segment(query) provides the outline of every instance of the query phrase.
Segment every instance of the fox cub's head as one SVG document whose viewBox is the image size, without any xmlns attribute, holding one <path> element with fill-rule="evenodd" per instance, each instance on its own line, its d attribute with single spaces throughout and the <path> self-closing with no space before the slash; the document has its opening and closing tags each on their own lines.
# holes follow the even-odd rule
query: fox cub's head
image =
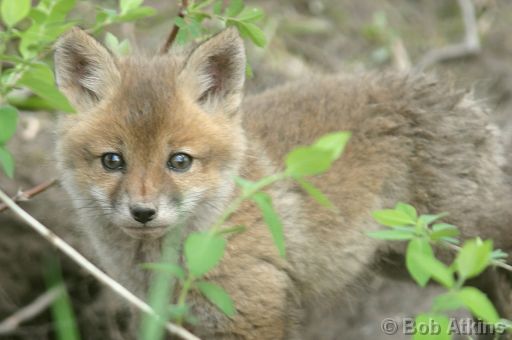
<svg viewBox="0 0 512 340">
<path fill-rule="evenodd" d="M 62 118 L 59 128 L 57 157 L 64 184 L 84 220 L 114 228 L 119 227 L 135 238 L 162 236 L 168 228 L 187 221 L 201 224 L 208 223 L 225 204 L 233 190 L 232 178 L 237 173 L 241 157 L 245 150 L 245 140 L 240 124 L 239 110 L 245 71 L 245 55 L 242 41 L 235 30 L 228 29 L 201 44 L 188 55 L 162 55 L 151 58 L 133 57 L 118 59 L 91 37 L 79 29 L 74 29 L 57 42 L 55 57 L 55 67 L 58 86 L 79 112 Z"/>
</svg>

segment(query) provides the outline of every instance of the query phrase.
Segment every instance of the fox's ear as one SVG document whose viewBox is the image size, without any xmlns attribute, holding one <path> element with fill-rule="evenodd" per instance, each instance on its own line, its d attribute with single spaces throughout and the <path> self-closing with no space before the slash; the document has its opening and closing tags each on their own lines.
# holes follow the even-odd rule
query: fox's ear
<svg viewBox="0 0 512 340">
<path fill-rule="evenodd" d="M 114 58 L 109 51 L 93 38 L 79 28 L 73 28 L 70 32 L 61 37 L 56 44 L 54 59 L 57 85 L 79 111 L 85 111 L 91 108 L 99 102 L 119 81 L 119 73 Z"/>
<path fill-rule="evenodd" d="M 226 114 L 231 115 L 237 112 L 241 103 L 243 86 L 245 78 L 245 52 L 243 42 L 235 28 L 228 28 L 200 45 L 192 52 L 179 76 L 179 80 L 186 90 L 208 111 L 212 112 L 221 111 Z"/>
</svg>

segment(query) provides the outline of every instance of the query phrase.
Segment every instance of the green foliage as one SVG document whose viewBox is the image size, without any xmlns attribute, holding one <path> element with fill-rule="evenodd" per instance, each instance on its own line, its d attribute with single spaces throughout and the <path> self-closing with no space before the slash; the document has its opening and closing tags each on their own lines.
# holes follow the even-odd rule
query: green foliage
<svg viewBox="0 0 512 340">
<path fill-rule="evenodd" d="M 272 205 L 271 197 L 267 194 L 262 192 L 258 192 L 252 196 L 252 200 L 258 205 L 263 215 L 264 220 L 271 232 L 274 242 L 278 249 L 281 256 L 284 257 L 285 255 L 285 242 L 283 232 L 283 226 L 277 213 L 274 209 Z"/>
<path fill-rule="evenodd" d="M 474 316 L 490 324 L 511 324 L 506 320 L 500 320 L 497 311 L 486 295 L 476 288 L 463 286 L 468 278 L 472 278 L 480 274 L 490 265 L 501 265 L 506 254 L 499 250 L 493 250 L 492 240 L 483 241 L 479 238 L 467 240 L 462 247 L 456 246 L 460 242 L 456 238 L 460 233 L 456 226 L 438 221 L 447 214 L 429 215 L 418 215 L 416 209 L 410 205 L 399 202 L 394 209 L 385 209 L 373 212 L 373 216 L 376 221 L 389 229 L 366 233 L 371 237 L 383 240 L 391 240 L 408 241 L 406 253 L 406 267 L 411 276 L 420 286 L 424 286 L 432 279 L 445 287 L 448 291 L 435 297 L 432 306 L 432 312 L 428 314 L 420 314 L 416 319 L 416 325 L 433 322 L 442 329 L 440 334 L 427 334 L 416 332 L 413 339 L 451 339 L 449 332 L 443 331 L 448 327 L 446 311 L 464 308 L 471 312 Z M 432 245 L 450 248 L 456 251 L 457 255 L 451 265 L 447 265 L 436 258 Z"/>
<path fill-rule="evenodd" d="M 474 316 L 490 324 L 494 324 L 498 322 L 500 318 L 495 308 L 491 302 L 485 294 L 476 288 L 472 287 L 464 287 L 456 294 L 460 300 L 469 310 Z"/>
<path fill-rule="evenodd" d="M 346 132 L 337 132 L 322 137 L 309 146 L 299 147 L 290 152 L 286 157 L 286 167 L 285 174 L 294 178 L 301 178 L 305 176 L 310 176 L 323 173 L 329 169 L 334 161 L 339 158 L 345 147 L 350 137 L 350 133 Z"/>
<path fill-rule="evenodd" d="M 401 210 L 395 209 L 396 210 L 388 209 L 380 210 L 373 213 L 373 218 L 378 222 L 383 225 L 391 227 L 412 225 L 415 223 L 415 219 L 405 212 Z"/>
<path fill-rule="evenodd" d="M 9 177 L 12 178 L 14 174 L 14 168 L 15 168 L 13 156 L 11 154 L 4 146 L 0 146 L 0 164 L 1 164 L 5 174 Z"/>
<path fill-rule="evenodd" d="M 320 204 L 330 209 L 335 209 L 334 205 L 333 204 L 325 194 L 324 194 L 316 187 L 310 182 L 306 180 L 303 178 L 297 178 L 296 180 L 305 191 Z"/>
<path fill-rule="evenodd" d="M 105 43 L 106 47 L 116 55 L 119 56 L 125 56 L 130 54 L 131 52 L 131 46 L 128 40 L 124 40 L 120 42 L 118 38 L 109 32 L 107 32 L 105 36 Z"/>
<path fill-rule="evenodd" d="M 450 321 L 448 317 L 440 314 L 429 313 L 427 314 L 419 314 L 415 319 L 415 332 L 413 336 L 413 340 L 447 340 L 451 339 L 450 330 Z M 431 325 L 436 327 L 438 329 L 431 329 L 425 335 L 420 328 L 419 329 L 420 325 Z"/>
<path fill-rule="evenodd" d="M 46 283 L 49 288 L 60 286 L 62 287 L 62 292 L 54 301 L 51 306 L 51 310 L 55 326 L 56 338 L 59 340 L 79 340 L 80 337 L 71 302 L 67 292 L 62 278 L 60 266 L 58 259 L 55 257 L 51 257 L 46 260 L 46 270 L 45 275 Z"/>
<path fill-rule="evenodd" d="M 1 4 L 1 16 L 3 21 L 9 28 L 12 27 L 27 16 L 30 10 L 31 5 L 30 0 L 3 0 Z"/>
<path fill-rule="evenodd" d="M 492 250 L 493 248 L 491 239 L 484 242 L 478 238 L 474 240 L 469 240 L 465 242 L 462 248 L 459 252 L 455 261 L 455 266 L 460 277 L 466 279 L 474 277 L 481 273 L 490 263 Z"/>
<path fill-rule="evenodd" d="M 34 93 L 42 98 L 53 107 L 59 110 L 67 112 L 71 112 L 74 110 L 67 100 L 55 86 L 55 81 L 53 73 L 47 64 L 41 63 L 34 63 L 28 67 L 27 71 L 22 75 L 18 81 L 18 85 L 24 86 L 30 89 Z"/>
<path fill-rule="evenodd" d="M 244 0 L 230 0 L 225 7 L 223 0 L 211 1 L 206 0 L 194 2 L 188 7 L 183 18 L 178 16 L 175 20 L 175 24 L 180 28 L 177 35 L 176 40 L 178 44 L 184 44 L 197 38 L 203 38 L 207 33 L 203 26 L 203 21 L 208 20 L 218 27 L 235 26 L 242 37 L 247 38 L 260 48 L 266 46 L 266 38 L 264 33 L 255 23 L 259 21 L 264 17 L 264 13 L 261 9 L 257 8 L 246 7 Z M 209 6 L 211 11 L 206 11 Z"/>
<path fill-rule="evenodd" d="M 424 269 L 424 266 L 422 266 L 423 261 L 423 257 L 433 257 L 433 252 L 431 247 L 427 240 L 420 238 L 414 238 L 409 242 L 406 254 L 406 266 L 409 272 L 415 281 L 422 287 L 426 285 L 432 275 L 430 268 Z"/>
<path fill-rule="evenodd" d="M 218 264 L 223 257 L 226 245 L 226 240 L 220 236 L 209 232 L 204 232 L 200 233 L 191 233 L 185 242 L 184 249 L 185 258 L 188 268 L 192 275 L 199 277 L 206 273 Z"/>
<path fill-rule="evenodd" d="M 236 311 L 232 300 L 229 295 L 225 292 L 223 288 L 214 284 L 207 282 L 201 281 L 194 284 L 200 292 L 211 302 L 216 306 L 225 314 L 230 317 L 234 316 Z"/>
<path fill-rule="evenodd" d="M 5 144 L 15 133 L 18 121 L 18 111 L 14 107 L 7 105 L 0 107 L 0 145 Z"/>
</svg>

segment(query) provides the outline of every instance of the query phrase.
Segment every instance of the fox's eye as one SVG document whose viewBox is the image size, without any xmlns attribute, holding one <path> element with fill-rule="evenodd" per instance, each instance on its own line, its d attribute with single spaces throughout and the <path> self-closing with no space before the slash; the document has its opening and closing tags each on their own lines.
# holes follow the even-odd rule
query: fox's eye
<svg viewBox="0 0 512 340">
<path fill-rule="evenodd" d="M 191 166 L 192 162 L 192 157 L 184 153 L 178 153 L 171 155 L 167 163 L 167 165 L 171 170 L 179 172 L 184 172 L 188 170 Z"/>
<path fill-rule="evenodd" d="M 107 170 L 114 171 L 123 169 L 125 164 L 123 159 L 121 155 L 116 153 L 104 153 L 101 158 L 103 167 Z"/>
</svg>

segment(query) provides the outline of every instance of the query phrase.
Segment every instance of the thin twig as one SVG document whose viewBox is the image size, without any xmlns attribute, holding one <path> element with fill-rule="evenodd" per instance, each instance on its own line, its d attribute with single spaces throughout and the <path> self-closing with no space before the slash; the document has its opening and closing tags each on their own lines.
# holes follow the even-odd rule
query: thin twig
<svg viewBox="0 0 512 340">
<path fill-rule="evenodd" d="M 179 31 L 179 26 L 175 23 L 174 23 L 173 27 L 165 43 L 160 50 L 160 54 L 163 54 L 167 53 L 174 42 L 176 38 Z M 188 0 L 182 0 L 182 1 L 179 12 L 178 13 L 178 17 L 183 18 L 185 17 L 186 11 L 188 7 Z"/>
<path fill-rule="evenodd" d="M 64 285 L 59 285 L 52 288 L 41 295 L 28 305 L 20 309 L 10 316 L 3 320 L 0 324 L 0 335 L 7 335 L 13 332 L 18 328 L 20 324 L 24 322 L 32 319 L 41 313 L 49 307 L 64 291 Z"/>
<path fill-rule="evenodd" d="M 151 307 L 132 293 L 119 283 L 103 272 L 67 243 L 29 214 L 18 205 L 0 189 L 0 199 L 17 215 L 28 225 L 42 236 L 53 245 L 74 261 L 80 266 L 121 297 L 143 312 L 157 318 L 160 318 Z M 186 340 L 198 340 L 200 339 L 182 327 L 171 323 L 166 323 L 166 329 L 172 334 Z"/>
<path fill-rule="evenodd" d="M 481 49 L 475 10 L 472 0 L 457 0 L 462 13 L 465 31 L 465 38 L 463 42 L 432 50 L 425 55 L 416 66 L 415 69 L 420 71 L 440 61 L 474 55 L 478 54 Z"/>
<path fill-rule="evenodd" d="M 34 187 L 25 191 L 18 191 L 18 193 L 12 197 L 12 200 L 16 202 L 21 202 L 26 201 L 39 194 L 45 191 L 57 183 L 57 179 L 52 179 L 41 183 Z M 0 204 L 0 212 L 4 211 L 4 210 L 8 209 L 8 207 L 5 203 L 1 203 L 3 204 Z"/>
</svg>

